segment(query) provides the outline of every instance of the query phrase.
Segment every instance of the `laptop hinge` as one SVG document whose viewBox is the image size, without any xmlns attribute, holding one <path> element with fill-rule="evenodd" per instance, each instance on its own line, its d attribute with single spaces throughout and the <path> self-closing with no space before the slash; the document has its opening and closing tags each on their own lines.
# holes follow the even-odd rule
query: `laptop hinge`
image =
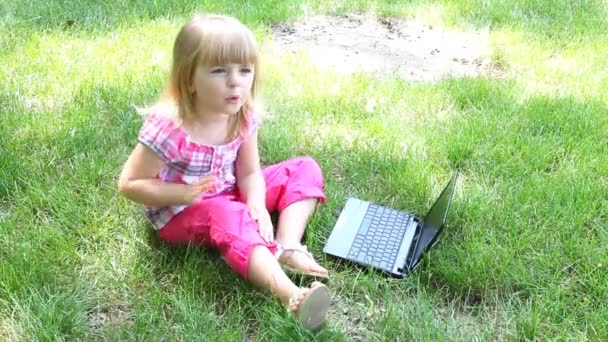
<svg viewBox="0 0 608 342">
<path fill-rule="evenodd" d="M 418 219 L 414 218 L 416 225 L 413 239 L 408 251 L 406 259 L 405 258 L 404 270 L 410 271 L 410 267 L 411 267 L 413 261 L 412 259 L 415 254 L 419 241 L 423 226 L 423 221 Z"/>
</svg>

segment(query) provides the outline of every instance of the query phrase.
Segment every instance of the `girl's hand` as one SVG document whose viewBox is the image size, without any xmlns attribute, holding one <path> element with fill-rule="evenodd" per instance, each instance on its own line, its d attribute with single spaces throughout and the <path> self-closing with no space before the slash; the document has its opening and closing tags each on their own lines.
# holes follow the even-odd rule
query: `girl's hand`
<svg viewBox="0 0 608 342">
<path fill-rule="evenodd" d="M 269 212 L 267 210 L 264 206 L 260 206 L 256 204 L 248 203 L 249 210 L 252 218 L 258 223 L 260 235 L 265 242 L 274 242 L 274 230 L 270 216 Z"/>
<path fill-rule="evenodd" d="M 187 189 L 185 195 L 185 199 L 187 203 L 192 203 L 204 193 L 209 191 L 210 188 L 215 185 L 216 180 L 216 176 L 204 176 L 195 183 L 193 184 L 187 185 Z"/>
</svg>

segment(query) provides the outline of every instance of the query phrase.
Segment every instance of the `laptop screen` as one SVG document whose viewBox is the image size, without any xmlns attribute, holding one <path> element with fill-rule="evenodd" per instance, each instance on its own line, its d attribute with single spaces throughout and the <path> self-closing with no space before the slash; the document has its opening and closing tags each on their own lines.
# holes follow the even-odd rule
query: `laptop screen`
<svg viewBox="0 0 608 342">
<path fill-rule="evenodd" d="M 422 254 L 432 246 L 435 242 L 445 223 L 458 175 L 456 172 L 452 178 L 432 207 L 424 218 L 423 222 L 422 231 L 420 232 L 410 267 L 415 267 L 418 263 Z"/>
<path fill-rule="evenodd" d="M 443 226 L 446 220 L 448 212 L 449 206 L 454 188 L 456 182 L 457 174 L 455 174 L 427 214 L 424 219 L 424 229 L 437 231 Z"/>
</svg>

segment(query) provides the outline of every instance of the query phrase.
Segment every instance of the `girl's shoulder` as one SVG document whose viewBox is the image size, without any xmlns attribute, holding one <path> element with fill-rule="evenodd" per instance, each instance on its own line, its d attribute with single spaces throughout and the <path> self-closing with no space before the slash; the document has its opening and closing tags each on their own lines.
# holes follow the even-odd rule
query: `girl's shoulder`
<svg viewBox="0 0 608 342">
<path fill-rule="evenodd" d="M 168 105 L 158 104 L 145 110 L 142 114 L 144 121 L 141 130 L 160 131 L 173 131 L 179 128 L 179 122 L 176 116 L 170 108 L 168 108 Z"/>
<path fill-rule="evenodd" d="M 259 125 L 261 121 L 261 117 L 260 112 L 256 111 L 257 110 L 253 110 L 249 112 L 249 117 L 251 121 L 251 123 L 255 125 Z"/>
<path fill-rule="evenodd" d="M 138 141 L 148 147 L 159 155 L 164 161 L 169 162 L 177 158 L 180 147 L 183 145 L 184 138 L 184 134 L 177 121 L 169 112 L 162 110 L 162 107 L 155 106 L 148 109 L 142 113 L 144 121 L 139 131 L 138 137 Z"/>
</svg>

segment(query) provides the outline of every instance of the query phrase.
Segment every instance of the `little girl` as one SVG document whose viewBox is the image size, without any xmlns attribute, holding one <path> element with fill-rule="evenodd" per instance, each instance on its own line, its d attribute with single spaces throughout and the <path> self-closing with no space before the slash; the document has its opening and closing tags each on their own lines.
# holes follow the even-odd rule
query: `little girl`
<svg viewBox="0 0 608 342">
<path fill-rule="evenodd" d="M 258 46 L 251 31 L 234 18 L 215 15 L 197 15 L 187 22 L 178 33 L 173 50 L 173 64 L 165 92 L 157 104 L 146 111 L 144 123 L 139 133 L 138 142 L 125 164 L 119 182 L 119 190 L 128 198 L 144 205 L 146 217 L 153 225 L 161 238 L 172 243 L 204 244 L 218 249 L 228 263 L 239 275 L 260 287 L 272 291 L 306 328 L 315 329 L 324 323 L 331 299 L 328 287 L 318 282 L 313 282 L 310 288 L 298 288 L 287 276 L 284 269 L 302 274 L 328 278 L 328 271 L 316 263 L 312 256 L 300 242 L 309 219 L 319 201 L 325 201 L 323 177 L 317 162 L 309 158 L 292 159 L 261 170 L 258 151 L 258 128 L 260 121 L 253 106 L 258 70 Z M 268 211 L 280 212 L 276 235 Z"/>
</svg>

